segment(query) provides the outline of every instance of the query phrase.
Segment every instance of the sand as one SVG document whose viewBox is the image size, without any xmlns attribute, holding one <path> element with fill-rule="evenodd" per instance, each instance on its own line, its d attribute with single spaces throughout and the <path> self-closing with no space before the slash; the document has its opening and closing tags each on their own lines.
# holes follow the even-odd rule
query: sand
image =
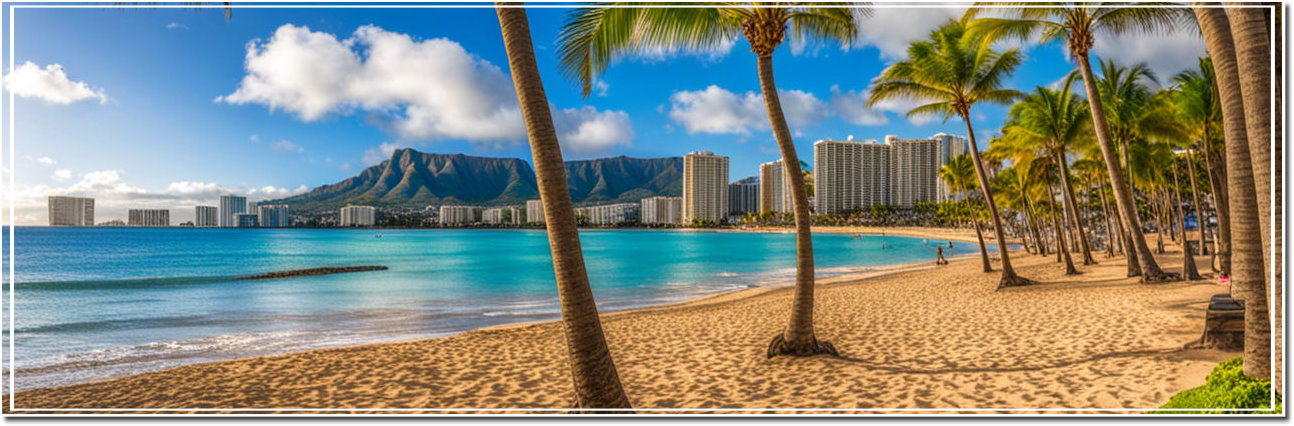
<svg viewBox="0 0 1294 426">
<path fill-rule="evenodd" d="M 1041 285 L 995 291 L 998 275 L 981 273 L 979 260 L 970 256 L 939 267 L 923 265 L 822 281 L 818 286 L 815 318 L 819 338 L 833 342 L 842 356 L 765 359 L 766 344 L 788 321 L 790 287 L 759 288 L 724 294 L 685 303 L 603 315 L 608 343 L 633 406 L 640 409 L 723 409 L 727 412 L 792 412 L 788 408 L 894 413 L 904 409 L 937 409 L 981 413 L 973 409 L 1094 412 L 1105 409 L 1155 408 L 1183 389 L 1201 385 L 1213 365 L 1240 354 L 1182 348 L 1200 335 L 1207 298 L 1226 289 L 1211 280 L 1145 286 L 1123 276 L 1123 260 L 1093 254 L 1102 264 L 1084 267 L 1079 277 L 1064 277 L 1054 258 L 1015 253 L 1013 259 L 1020 274 L 1041 281 Z M 565 409 L 573 400 L 560 324 L 548 322 L 476 330 L 444 338 L 356 346 L 187 366 L 109 381 L 21 392 L 14 396 L 17 408 L 137 408 L 149 413 L 159 409 L 356 409 L 418 409 L 439 414 L 455 408 L 520 409 Z M 1168 253 L 1158 260 L 1168 271 L 1180 268 L 1180 254 Z"/>
</svg>

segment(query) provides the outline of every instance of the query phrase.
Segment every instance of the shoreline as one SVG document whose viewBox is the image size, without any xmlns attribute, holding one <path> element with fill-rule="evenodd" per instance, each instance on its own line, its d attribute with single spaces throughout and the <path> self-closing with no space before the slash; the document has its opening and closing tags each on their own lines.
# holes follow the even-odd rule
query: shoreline
<svg viewBox="0 0 1294 426">
<path fill-rule="evenodd" d="M 831 341 L 841 350 L 841 357 L 764 358 L 768 338 L 784 327 L 793 286 L 774 285 L 720 292 L 674 303 L 603 313 L 602 324 L 622 381 L 634 407 L 650 412 L 654 409 L 743 410 L 789 407 L 861 412 L 872 410 L 940 408 L 954 413 L 960 410 L 1059 409 L 1083 413 L 1093 409 L 1156 408 L 1174 393 L 1200 384 L 1215 364 L 1238 353 L 1182 349 L 1182 344 L 1200 336 L 1203 306 L 1219 288 L 1207 280 L 1145 287 L 1124 277 L 1121 259 L 1103 259 L 1076 277 L 1064 277 L 1052 259 L 1017 252 L 1017 271 L 1043 284 L 996 291 L 996 274 L 982 274 L 971 252 L 940 266 L 906 263 L 818 279 L 814 324 L 820 339 Z M 239 408 L 275 413 L 277 408 L 407 409 L 422 412 L 463 412 L 464 407 L 531 410 L 560 409 L 569 405 L 570 379 L 560 321 L 533 321 L 485 327 L 441 337 L 359 344 L 191 365 L 121 378 L 6 394 L 23 407 L 71 408 L 94 412 L 95 407 L 136 407 L 147 413 L 150 409 Z M 1160 262 L 1171 266 L 1172 252 Z"/>
</svg>

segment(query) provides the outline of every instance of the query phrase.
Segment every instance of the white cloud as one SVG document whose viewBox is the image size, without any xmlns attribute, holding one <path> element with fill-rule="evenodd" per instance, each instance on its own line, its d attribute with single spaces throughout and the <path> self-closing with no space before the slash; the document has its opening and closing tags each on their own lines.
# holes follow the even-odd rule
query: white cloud
<svg viewBox="0 0 1294 426">
<path fill-rule="evenodd" d="M 867 106 L 869 92 L 859 92 L 853 91 L 843 92 L 834 84 L 831 88 L 831 108 L 845 121 L 855 125 L 868 126 L 878 126 L 888 124 L 890 120 L 884 113 Z"/>
<path fill-rule="evenodd" d="M 593 154 L 606 152 L 618 146 L 629 146 L 634 133 L 627 113 L 620 111 L 599 111 L 589 105 L 576 109 L 562 109 L 554 117 L 555 125 L 563 151 L 573 154 Z"/>
<path fill-rule="evenodd" d="M 288 140 L 279 140 L 269 144 L 270 148 L 277 151 L 302 153 L 306 150 L 304 148 L 293 142 Z"/>
<path fill-rule="evenodd" d="M 187 25 L 175 22 L 172 22 L 167 24 L 165 28 L 169 30 L 186 30 L 190 28 Z"/>
<path fill-rule="evenodd" d="M 457 42 L 443 38 L 417 40 L 405 34 L 390 32 L 374 26 L 361 26 L 348 39 L 340 40 L 333 35 L 288 24 L 279 27 L 268 41 L 256 40 L 248 43 L 245 66 L 247 73 L 235 92 L 215 100 L 233 104 L 264 104 L 273 110 L 282 109 L 307 122 L 319 120 L 333 114 L 367 113 L 382 127 L 404 141 L 464 140 L 492 147 L 523 142 L 527 137 L 511 80 L 499 67 L 468 52 Z M 586 124 L 596 127 L 604 125 L 608 113 L 623 118 L 624 126 L 615 126 L 619 133 L 599 132 L 595 138 L 585 131 L 573 140 L 561 140 L 565 148 L 580 150 L 615 145 L 632 137 L 627 115 L 619 110 L 585 115 L 579 107 L 554 121 L 578 119 L 603 120 L 601 124 L 566 122 L 569 129 L 579 129 Z"/>
<path fill-rule="evenodd" d="M 55 160 L 51 158 L 46 156 L 47 157 L 41 157 L 35 160 L 39 163 L 43 165 L 52 165 L 56 163 L 56 161 Z"/>
<path fill-rule="evenodd" d="M 604 97 L 608 96 L 609 84 L 600 79 L 595 82 L 593 86 L 594 92 L 598 97 Z"/>
<path fill-rule="evenodd" d="M 72 174 L 71 170 L 67 169 L 59 169 L 54 172 L 53 177 L 54 181 L 64 181 L 72 179 Z"/>
<path fill-rule="evenodd" d="M 249 136 L 249 141 L 251 141 L 253 143 L 259 143 L 260 140 L 258 135 L 254 134 L 253 134 Z"/>
<path fill-rule="evenodd" d="M 60 64 L 50 64 L 43 68 L 31 62 L 27 61 L 10 71 L 4 79 L 5 86 L 19 97 L 40 99 L 46 102 L 56 104 L 68 104 L 89 99 L 97 99 L 101 104 L 107 102 L 108 98 L 102 89 L 92 89 L 84 82 L 70 80 Z"/>
<path fill-rule="evenodd" d="M 908 47 L 914 41 L 926 39 L 932 31 L 945 23 L 950 19 L 960 19 L 968 8 L 964 6 L 952 6 L 944 8 L 896 8 L 878 7 L 872 9 L 872 16 L 861 21 L 857 32 L 859 39 L 855 47 L 870 46 L 877 48 L 880 52 L 882 59 L 896 61 L 905 58 Z"/>
<path fill-rule="evenodd" d="M 1167 34 L 1150 34 L 1132 33 L 1119 36 L 1112 36 L 1102 33 L 1097 35 L 1092 51 L 1093 56 L 1106 60 L 1114 60 L 1119 66 L 1129 66 L 1146 61 L 1148 65 L 1156 74 L 1161 84 L 1166 84 L 1176 74 L 1187 69 L 1194 69 L 1198 67 L 1198 58 L 1207 56 L 1204 41 L 1196 29 L 1179 29 Z M 1093 68 L 1100 68 L 1095 63 Z"/>
<path fill-rule="evenodd" d="M 367 149 L 364 153 L 362 159 L 362 163 L 366 165 L 373 165 L 378 164 L 390 158 L 396 149 L 403 148 L 400 144 L 389 142 L 383 142 L 377 146 Z"/>
</svg>

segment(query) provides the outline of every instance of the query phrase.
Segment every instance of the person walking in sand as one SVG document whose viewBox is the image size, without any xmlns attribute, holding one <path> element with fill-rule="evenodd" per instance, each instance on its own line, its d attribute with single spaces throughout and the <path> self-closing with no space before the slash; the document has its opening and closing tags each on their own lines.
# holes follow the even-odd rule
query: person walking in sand
<svg viewBox="0 0 1294 426">
<path fill-rule="evenodd" d="M 936 265 L 943 265 L 948 263 L 943 254 L 943 247 L 937 247 L 937 254 Z"/>
</svg>

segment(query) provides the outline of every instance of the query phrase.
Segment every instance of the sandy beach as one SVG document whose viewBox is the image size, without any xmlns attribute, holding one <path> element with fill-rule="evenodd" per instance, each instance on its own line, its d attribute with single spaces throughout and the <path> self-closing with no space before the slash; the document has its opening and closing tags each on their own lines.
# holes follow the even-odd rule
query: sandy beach
<svg viewBox="0 0 1294 426">
<path fill-rule="evenodd" d="M 946 266 L 916 265 L 821 280 L 816 294 L 817 337 L 833 342 L 842 356 L 765 359 L 766 344 L 787 323 L 791 294 L 789 287 L 754 288 L 677 304 L 603 315 L 604 329 L 624 386 L 635 408 L 646 410 L 702 409 L 744 413 L 787 412 L 790 407 L 837 413 L 898 413 L 937 408 L 945 412 L 1104 412 L 1108 409 L 1147 409 L 1161 406 L 1173 393 L 1202 384 L 1212 366 L 1239 353 L 1182 349 L 1202 332 L 1204 310 L 1211 295 L 1227 291 L 1212 280 L 1146 286 L 1124 276 L 1123 260 L 1094 253 L 1100 265 L 1080 266 L 1081 276 L 1065 277 L 1055 259 L 1017 252 L 1012 255 L 1019 274 L 1040 281 L 1041 285 L 995 291 L 998 275 L 981 273 L 976 257 L 963 257 Z M 12 396 L 18 409 L 138 409 L 142 412 L 241 409 L 263 409 L 267 412 L 344 408 L 363 414 L 375 409 L 404 409 L 435 414 L 470 408 L 561 413 L 573 402 L 560 324 L 545 322 L 482 329 L 442 338 L 347 347 L 195 365 L 101 382 L 27 391 Z M 1158 257 L 1168 271 L 1180 269 L 1180 251 Z M 956 231 L 927 237 L 944 239 L 964 237 Z M 1207 275 L 1208 256 L 1196 260 Z"/>
</svg>

